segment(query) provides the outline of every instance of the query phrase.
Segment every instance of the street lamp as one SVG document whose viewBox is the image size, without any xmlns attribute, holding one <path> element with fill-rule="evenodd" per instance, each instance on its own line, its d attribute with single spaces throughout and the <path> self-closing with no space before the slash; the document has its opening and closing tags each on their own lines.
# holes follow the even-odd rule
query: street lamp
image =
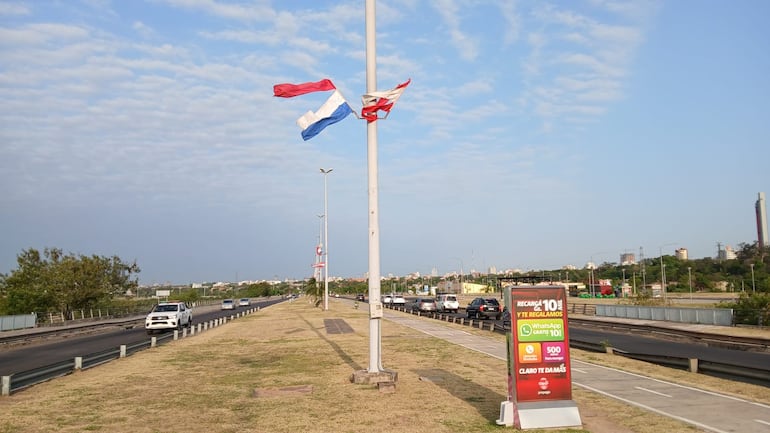
<svg viewBox="0 0 770 433">
<path fill-rule="evenodd" d="M 660 259 L 661 269 L 661 288 L 662 294 L 664 301 L 664 305 L 667 301 L 666 282 L 665 270 L 665 266 L 663 262 L 663 257 L 662 248 L 668 246 L 674 245 L 677 243 L 669 243 L 659 246 Z"/>
<path fill-rule="evenodd" d="M 692 282 L 691 271 L 691 267 L 688 267 L 688 276 L 689 286 L 690 296 L 690 300 L 692 300 Z"/>
<path fill-rule="evenodd" d="M 604 255 L 608 253 L 608 251 L 600 251 L 594 253 L 590 255 L 590 260 L 589 287 L 589 291 L 592 297 L 595 297 L 595 286 L 594 288 L 596 282 L 595 278 L 594 273 L 596 266 L 594 262 L 594 256 Z"/>
<path fill-rule="evenodd" d="M 755 293 L 755 287 L 754 268 L 754 263 L 751 263 L 750 265 L 751 269 L 752 279 L 752 292 Z"/>
<path fill-rule="evenodd" d="M 463 293 L 463 286 L 462 282 L 463 270 L 463 260 L 458 257 L 454 257 L 452 258 L 458 261 L 460 266 L 459 273 L 459 289 L 457 293 Z"/>
<path fill-rule="evenodd" d="M 316 268 L 315 270 L 314 277 L 316 278 L 317 284 L 320 280 L 321 276 L 321 262 L 324 245 L 323 242 L 323 221 L 326 215 L 316 215 L 319 219 L 319 233 L 318 242 L 316 250 L 315 263 Z"/>
<path fill-rule="evenodd" d="M 324 311 L 328 310 L 328 269 L 329 265 L 328 254 L 328 212 L 327 189 L 327 175 L 333 171 L 333 169 L 326 170 L 320 167 L 320 171 L 324 176 L 324 241 L 325 245 L 324 254 L 325 259 L 324 262 Z"/>
<path fill-rule="evenodd" d="M 625 291 L 626 280 L 625 271 L 625 267 L 623 267 L 622 270 L 622 277 L 621 292 L 621 296 L 624 297 L 625 297 L 624 291 Z"/>
</svg>

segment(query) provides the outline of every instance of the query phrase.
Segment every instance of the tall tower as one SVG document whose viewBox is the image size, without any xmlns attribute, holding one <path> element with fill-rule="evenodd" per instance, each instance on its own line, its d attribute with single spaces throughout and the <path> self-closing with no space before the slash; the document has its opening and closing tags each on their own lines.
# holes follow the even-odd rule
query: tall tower
<svg viewBox="0 0 770 433">
<path fill-rule="evenodd" d="M 764 192 L 758 192 L 758 198 L 755 204 L 756 217 L 757 221 L 758 245 L 760 253 L 761 255 L 764 251 L 764 250 L 770 243 L 768 239 L 768 227 Z"/>
</svg>

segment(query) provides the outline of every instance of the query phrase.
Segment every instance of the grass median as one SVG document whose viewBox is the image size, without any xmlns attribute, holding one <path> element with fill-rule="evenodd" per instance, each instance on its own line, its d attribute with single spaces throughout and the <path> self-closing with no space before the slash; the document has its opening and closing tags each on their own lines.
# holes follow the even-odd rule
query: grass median
<svg viewBox="0 0 770 433">
<path fill-rule="evenodd" d="M 329 311 L 323 311 L 302 299 L 278 304 L 216 328 L 88 370 L 40 384 L 0 400 L 0 432 L 129 432 L 133 433 L 200 432 L 212 433 L 245 432 L 406 432 L 471 432 L 512 431 L 496 425 L 500 403 L 505 399 L 506 361 L 496 359 L 384 320 L 382 326 L 382 356 L 385 367 L 399 372 L 394 393 L 382 393 L 370 385 L 355 385 L 348 380 L 354 371 L 367 368 L 369 344 L 367 311 L 345 300 L 332 300 Z M 695 430 L 678 422 L 575 388 L 573 396 L 578 403 L 585 429 L 565 430 L 572 432 L 609 433 L 651 433 Z M 353 332 L 328 334 L 324 319 L 342 319 Z M 503 338 L 487 331 L 489 338 Z M 601 362 L 602 355 L 589 355 Z"/>
</svg>

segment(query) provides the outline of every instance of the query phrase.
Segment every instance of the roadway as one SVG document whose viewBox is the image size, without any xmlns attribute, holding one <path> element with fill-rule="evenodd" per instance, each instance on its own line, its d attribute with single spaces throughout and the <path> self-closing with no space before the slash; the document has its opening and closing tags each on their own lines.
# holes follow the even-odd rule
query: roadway
<svg viewBox="0 0 770 433">
<path fill-rule="evenodd" d="M 705 431 L 716 433 L 770 433 L 770 406 L 726 395 L 698 389 L 580 361 L 573 361 L 571 367 L 573 385 L 619 400 L 631 405 L 682 421 Z M 385 319 L 478 352 L 503 360 L 507 359 L 505 344 L 498 340 L 469 333 L 440 321 L 426 319 L 390 310 L 385 310 Z"/>
<path fill-rule="evenodd" d="M 73 334 L 31 340 L 29 344 L 13 347 L 0 347 L 0 376 L 5 376 L 54 364 L 80 356 L 117 348 L 123 345 L 129 346 L 141 341 L 148 341 L 151 337 L 146 335 L 143 320 L 144 316 L 139 316 L 134 319 L 140 321 L 137 325 L 129 328 L 121 325 L 126 319 L 119 320 L 114 326 L 102 328 L 87 333 Z M 194 324 L 204 323 L 219 318 L 237 314 L 240 310 L 220 310 L 220 304 L 193 308 L 193 320 Z M 34 334 L 38 331 L 46 330 L 49 328 L 34 328 L 30 329 L 2 332 L 0 337 L 14 335 Z M 264 307 L 284 300 L 279 298 L 267 300 L 261 300 L 253 303 L 249 308 Z M 152 335 L 160 338 L 161 334 L 157 333 Z M 242 307 L 240 311 L 246 310 Z"/>
<path fill-rule="evenodd" d="M 585 328 L 571 322 L 569 330 L 570 339 L 585 342 L 599 344 L 606 344 L 618 350 L 638 354 L 687 358 L 696 358 L 700 360 L 729 364 L 735 364 L 765 370 L 770 366 L 770 353 L 737 350 L 683 341 L 677 341 L 662 339 L 659 335 L 653 337 L 646 333 L 632 333 L 595 328 Z M 442 313 L 459 319 L 467 316 L 462 311 L 457 313 Z M 496 321 L 490 319 L 486 322 L 494 322 L 498 328 L 503 326 L 502 320 Z M 580 316 L 584 319 L 592 320 L 592 317 Z M 609 323 L 615 319 L 608 318 Z M 623 322 L 622 318 L 616 321 Z M 406 307 L 409 308 L 409 300 Z"/>
</svg>

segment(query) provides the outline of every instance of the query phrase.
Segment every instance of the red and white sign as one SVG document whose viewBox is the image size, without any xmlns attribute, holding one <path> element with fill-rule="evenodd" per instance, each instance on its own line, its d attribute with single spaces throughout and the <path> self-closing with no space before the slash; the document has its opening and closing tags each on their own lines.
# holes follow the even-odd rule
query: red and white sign
<svg viewBox="0 0 770 433">
<path fill-rule="evenodd" d="M 520 429 L 568 427 L 582 425 L 577 405 L 571 398 L 571 381 L 566 294 L 563 286 L 524 286 L 514 285 L 504 288 L 505 304 L 510 314 L 510 331 L 506 333 L 508 361 L 508 399 L 501 403 L 500 419 L 495 422 L 499 425 L 513 426 Z"/>
<path fill-rule="evenodd" d="M 549 286 L 511 286 L 510 291 L 511 331 L 509 352 L 512 356 L 510 373 L 513 379 L 511 385 L 515 384 L 515 389 L 509 389 L 509 395 L 519 402 L 555 400 L 571 400 L 571 382 L 565 292 L 563 287 Z"/>
</svg>

